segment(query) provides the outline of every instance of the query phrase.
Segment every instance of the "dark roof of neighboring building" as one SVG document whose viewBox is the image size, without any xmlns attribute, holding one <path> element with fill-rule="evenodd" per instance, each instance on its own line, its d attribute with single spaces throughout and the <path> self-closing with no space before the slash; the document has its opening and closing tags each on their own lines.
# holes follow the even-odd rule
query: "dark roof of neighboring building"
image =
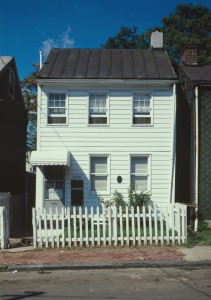
<svg viewBox="0 0 211 300">
<path fill-rule="evenodd" d="M 9 62 L 14 58 L 10 56 L 0 56 L 0 74 L 1 72 L 5 67 L 5 66 L 9 64 Z"/>
<path fill-rule="evenodd" d="M 201 65 L 195 66 L 181 66 L 181 68 L 183 71 L 191 81 L 200 84 L 211 84 L 211 64 L 207 64 L 209 65 L 199 66 Z"/>
<path fill-rule="evenodd" d="M 156 79 L 173 79 L 177 79 L 175 74 L 167 53 L 162 49 L 158 50 L 126 49 L 65 49 L 53 48 L 50 52 L 37 77 L 39 79 Z"/>
</svg>

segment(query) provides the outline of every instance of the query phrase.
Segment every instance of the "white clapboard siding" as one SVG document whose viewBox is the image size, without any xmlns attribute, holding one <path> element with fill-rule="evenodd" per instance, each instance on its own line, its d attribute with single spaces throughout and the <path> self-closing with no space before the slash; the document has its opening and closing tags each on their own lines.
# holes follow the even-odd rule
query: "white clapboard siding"
<svg viewBox="0 0 211 300">
<path fill-rule="evenodd" d="M 184 244 L 187 239 L 187 206 L 180 204 L 171 204 L 161 207 L 134 207 L 129 208 L 127 205 L 125 209 L 121 207 L 96 208 L 78 207 L 63 209 L 59 212 L 52 213 L 52 209 L 48 214 L 44 209 L 33 209 L 33 235 L 35 247 L 72 247 L 103 246 L 112 245 L 117 246 L 154 245 L 165 244 L 169 245 L 180 244 Z"/>
<path fill-rule="evenodd" d="M 160 88 L 156 87 L 152 88 L 146 87 L 135 88 L 136 91 L 152 92 L 153 96 L 153 124 L 149 126 L 137 126 L 132 124 L 132 91 L 131 87 L 127 87 L 107 88 L 98 86 L 91 88 L 83 88 L 82 84 L 80 88 L 76 89 L 74 85 L 57 87 L 59 92 L 65 91 L 68 95 L 67 108 L 67 124 L 59 125 L 51 125 L 47 124 L 47 95 L 49 91 L 57 91 L 56 87 L 48 86 L 44 84 L 41 88 L 38 111 L 38 140 L 37 144 L 39 151 L 64 150 L 68 150 L 71 154 L 71 167 L 66 169 L 65 180 L 66 184 L 65 189 L 65 202 L 66 206 L 71 205 L 71 196 L 70 183 L 72 176 L 79 175 L 84 182 L 84 204 L 96 207 L 98 203 L 97 196 L 90 193 L 90 180 L 89 159 L 90 155 L 96 155 L 101 154 L 109 155 L 110 162 L 109 179 L 110 191 L 102 196 L 106 199 L 110 199 L 114 191 L 117 190 L 126 198 L 128 189 L 130 185 L 130 155 L 151 155 L 150 175 L 151 185 L 151 198 L 154 202 L 163 203 L 169 203 L 170 199 L 172 172 L 172 157 L 173 145 L 172 141 L 173 131 L 173 126 L 172 113 L 174 105 L 173 87 L 164 86 Z M 88 125 L 88 92 L 92 90 L 108 92 L 109 100 L 108 117 L 109 121 L 109 125 Z M 120 175 L 123 179 L 122 183 L 118 184 L 116 178 Z"/>
</svg>

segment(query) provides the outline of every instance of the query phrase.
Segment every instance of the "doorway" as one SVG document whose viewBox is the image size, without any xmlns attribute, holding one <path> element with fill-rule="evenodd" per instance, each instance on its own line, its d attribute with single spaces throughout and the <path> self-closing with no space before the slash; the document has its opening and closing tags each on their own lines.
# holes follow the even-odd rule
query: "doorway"
<svg viewBox="0 0 211 300">
<path fill-rule="evenodd" d="M 84 199 L 84 195 L 83 180 L 71 180 L 71 206 L 83 206 Z"/>
</svg>

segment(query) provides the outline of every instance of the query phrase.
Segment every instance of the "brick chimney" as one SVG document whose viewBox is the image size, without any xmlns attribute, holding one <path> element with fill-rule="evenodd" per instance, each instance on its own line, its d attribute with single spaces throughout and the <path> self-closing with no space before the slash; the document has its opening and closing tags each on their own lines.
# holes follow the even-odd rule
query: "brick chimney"
<svg viewBox="0 0 211 300">
<path fill-rule="evenodd" d="M 198 47 L 194 46 L 187 46 L 189 47 L 185 47 L 184 51 L 180 59 L 180 64 L 183 65 L 193 65 L 193 66 L 198 64 Z"/>
</svg>

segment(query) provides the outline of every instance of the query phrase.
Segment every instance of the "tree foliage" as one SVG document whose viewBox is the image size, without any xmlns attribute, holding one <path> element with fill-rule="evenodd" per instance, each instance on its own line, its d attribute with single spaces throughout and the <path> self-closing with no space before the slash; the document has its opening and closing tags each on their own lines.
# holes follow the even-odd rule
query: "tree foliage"
<svg viewBox="0 0 211 300">
<path fill-rule="evenodd" d="M 26 77 L 21 81 L 22 91 L 25 103 L 26 108 L 27 107 L 28 113 L 28 117 L 27 136 L 27 148 L 30 152 L 31 151 L 36 149 L 36 143 L 37 123 L 37 94 L 36 75 L 38 70 L 37 69 L 34 71 Z"/>
<path fill-rule="evenodd" d="M 184 4 L 180 4 L 176 6 L 175 11 L 162 19 L 162 25 L 153 28 L 149 28 L 146 32 L 139 34 L 138 33 L 137 27 L 130 28 L 126 27 L 121 27 L 119 32 L 112 37 L 109 37 L 106 43 L 102 46 L 106 48 L 143 48 L 141 49 L 149 48 L 150 44 L 150 39 L 152 31 L 162 31 L 164 35 L 164 47 L 167 51 L 173 63 L 178 61 L 185 46 L 193 45 L 198 47 L 200 52 L 201 57 L 207 57 L 211 55 L 211 10 L 203 5 L 198 5 L 194 6 L 191 4 L 188 5 Z"/>
<path fill-rule="evenodd" d="M 138 34 L 138 28 L 136 27 L 130 28 L 123 26 L 122 26 L 117 34 L 112 37 L 109 37 L 106 43 L 100 46 L 103 48 L 108 48 L 115 49 L 120 48 L 125 49 L 144 48 L 148 48 L 148 43 L 143 39 L 141 35 Z"/>
<path fill-rule="evenodd" d="M 169 16 L 162 19 L 163 26 L 164 40 L 164 47 L 168 50 L 169 54 L 174 60 L 178 61 L 183 50 L 185 46 L 198 46 L 201 56 L 209 56 L 211 53 L 211 12 L 208 8 L 201 5 L 194 6 L 192 5 L 179 4 L 176 8 L 175 13 L 170 14 Z"/>
</svg>

